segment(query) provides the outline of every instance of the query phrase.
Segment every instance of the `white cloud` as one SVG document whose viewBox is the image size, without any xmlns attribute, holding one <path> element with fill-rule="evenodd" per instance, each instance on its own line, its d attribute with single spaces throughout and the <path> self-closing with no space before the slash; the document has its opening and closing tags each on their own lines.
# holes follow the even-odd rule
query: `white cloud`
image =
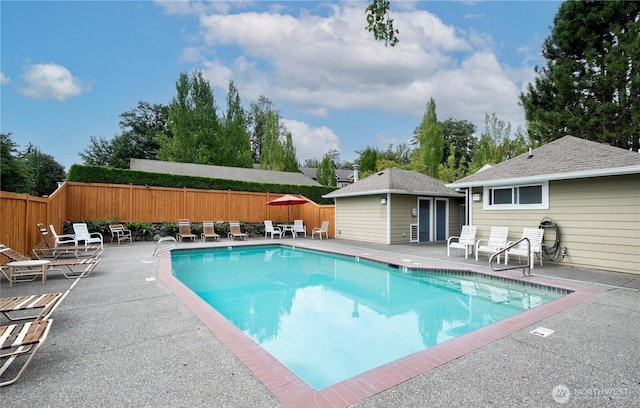
<svg viewBox="0 0 640 408">
<path fill-rule="evenodd" d="M 11 82 L 9 78 L 4 73 L 0 72 L 0 85 L 3 85 Z"/>
<path fill-rule="evenodd" d="M 499 45 L 489 34 L 475 31 L 465 32 L 444 22 L 428 11 L 414 10 L 414 1 L 393 12 L 394 21 L 401 34 L 401 42 L 395 47 L 386 47 L 373 39 L 371 33 L 364 30 L 363 3 L 359 2 L 327 3 L 328 14 L 320 15 L 307 11 L 292 16 L 274 8 L 262 12 L 218 12 L 191 5 L 191 11 L 200 17 L 200 48 L 209 51 L 199 53 L 199 63 L 212 85 L 226 90 L 229 79 L 234 81 L 244 101 L 254 100 L 264 94 L 278 106 L 287 105 L 307 114 L 329 118 L 335 110 L 369 110 L 415 117 L 418 124 L 430 97 L 436 100 L 438 117 L 468 120 L 478 125 L 481 132 L 485 114 L 496 113 L 500 119 L 511 122 L 514 128 L 523 121 L 523 111 L 518 102 L 519 93 L 526 82 L 531 80 L 531 68 L 524 66 L 516 68 L 502 65 L 498 60 Z M 337 148 L 338 139 L 329 128 L 310 129 L 305 123 L 290 121 L 299 158 L 316 157 L 330 148 Z M 227 59 L 219 50 L 235 49 L 239 54 Z M 206 54 L 216 56 L 208 60 Z M 184 55 L 194 55 L 186 50 Z"/>
<path fill-rule="evenodd" d="M 339 151 L 339 140 L 336 134 L 330 129 L 326 127 L 312 128 L 307 124 L 299 121 L 282 119 L 282 122 L 291 133 L 293 142 L 296 149 L 296 155 L 301 163 L 308 159 L 318 159 L 323 157 L 325 153 L 332 149 Z"/>
<path fill-rule="evenodd" d="M 78 96 L 84 91 L 91 88 L 87 85 L 83 85 L 81 80 L 74 77 L 68 69 L 61 65 L 49 63 L 50 64 L 35 64 L 29 65 L 21 77 L 25 85 L 21 88 L 21 93 L 28 97 L 36 99 L 54 99 L 62 101 L 68 98 Z"/>
</svg>

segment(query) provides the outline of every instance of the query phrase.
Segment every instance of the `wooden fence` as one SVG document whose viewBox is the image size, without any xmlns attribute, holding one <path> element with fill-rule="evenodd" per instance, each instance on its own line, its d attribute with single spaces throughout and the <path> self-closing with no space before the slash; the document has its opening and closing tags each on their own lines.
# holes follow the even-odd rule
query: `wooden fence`
<svg viewBox="0 0 640 408">
<path fill-rule="evenodd" d="M 207 220 L 237 221 L 256 223 L 269 219 L 277 223 L 297 219 L 303 219 L 309 235 L 314 227 L 319 227 L 323 220 L 329 220 L 332 227 L 335 221 L 334 205 L 320 205 L 311 201 L 307 204 L 292 206 L 266 206 L 268 202 L 284 194 L 171 188 L 91 183 L 66 182 L 49 197 L 37 197 L 0 191 L 0 243 L 26 254 L 42 239 L 35 224 L 53 224 L 59 234 L 65 221 L 78 221 L 84 219 L 104 219 L 110 222 L 175 222 L 181 218 L 189 218 L 193 223 Z M 328 235 L 333 236 L 331 226 Z"/>
</svg>

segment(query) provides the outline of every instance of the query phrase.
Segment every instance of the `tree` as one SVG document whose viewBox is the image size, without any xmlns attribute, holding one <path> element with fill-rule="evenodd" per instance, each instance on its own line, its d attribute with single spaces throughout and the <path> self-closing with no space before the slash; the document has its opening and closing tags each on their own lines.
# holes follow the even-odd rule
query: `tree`
<svg viewBox="0 0 640 408">
<path fill-rule="evenodd" d="M 322 161 L 317 169 L 316 178 L 317 182 L 323 185 L 330 186 L 336 186 L 336 179 L 335 166 L 329 154 L 325 154 Z"/>
<path fill-rule="evenodd" d="M 485 114 L 485 131 L 482 135 L 478 143 L 470 165 L 470 173 L 474 173 L 486 164 L 496 164 L 516 156 L 525 152 L 528 148 L 532 146 L 521 129 L 517 130 L 515 139 L 511 139 L 511 123 L 499 119 L 495 113 L 491 115 Z"/>
<path fill-rule="evenodd" d="M 215 164 L 224 166 L 241 167 L 251 168 L 253 164 L 250 145 L 250 136 L 247 129 L 244 110 L 241 105 L 239 93 L 232 80 L 229 84 L 229 89 L 227 99 L 227 111 L 222 124 L 221 135 L 221 142 L 218 150 L 216 156 Z"/>
<path fill-rule="evenodd" d="M 218 159 L 216 152 L 220 149 L 224 150 L 226 141 L 220 137 L 221 126 L 213 93 L 209 83 L 204 77 L 201 71 L 195 71 L 190 79 L 186 73 L 181 73 L 176 85 L 177 96 L 173 98 L 169 106 L 169 125 L 174 137 L 164 135 L 159 138 L 160 148 L 157 156 L 162 160 L 202 164 L 217 164 Z"/>
<path fill-rule="evenodd" d="M 259 163 L 261 158 L 265 135 L 266 113 L 273 110 L 272 103 L 269 99 L 261 95 L 256 102 L 252 102 L 249 108 L 249 112 L 247 116 L 247 127 L 250 134 L 251 146 L 251 151 L 254 163 Z"/>
<path fill-rule="evenodd" d="M 465 120 L 455 120 L 451 117 L 440 123 L 442 124 L 444 142 L 443 159 L 443 164 L 450 165 L 450 158 L 452 151 L 451 146 L 454 146 L 454 151 L 455 167 L 462 166 L 460 173 L 464 175 L 468 174 L 468 167 L 478 142 L 475 135 L 477 126 Z"/>
<path fill-rule="evenodd" d="M 377 171 L 378 153 L 379 153 L 377 149 L 368 146 L 364 150 L 360 152 L 359 165 L 359 172 L 363 178 Z"/>
<path fill-rule="evenodd" d="M 430 98 L 421 124 L 417 130 L 417 137 L 418 145 L 414 152 L 412 160 L 412 169 L 438 179 L 439 165 L 442 161 L 444 146 L 443 128 L 437 120 L 436 109 L 436 105 L 434 99 Z"/>
<path fill-rule="evenodd" d="M 397 37 L 398 31 L 394 26 L 393 21 L 390 17 L 389 13 L 390 9 L 390 0 L 372 0 L 366 8 L 365 14 L 367 23 L 366 30 L 372 33 L 375 40 L 384 42 L 386 46 L 395 46 L 399 41 Z"/>
<path fill-rule="evenodd" d="M 135 158 L 155 160 L 160 147 L 158 140 L 162 135 L 170 139 L 172 135 L 168 122 L 168 106 L 160 104 L 151 104 L 147 102 L 139 101 L 137 107 L 121 114 L 120 126 L 122 133 L 109 140 L 92 136 L 90 140 L 90 144 L 80 155 L 85 164 L 124 168 L 130 168 L 130 158 Z"/>
<path fill-rule="evenodd" d="M 33 189 L 30 193 L 39 196 L 51 195 L 58 187 L 58 182 L 64 181 L 66 174 L 62 165 L 55 161 L 51 155 L 42 153 L 38 147 L 29 144 L 26 149 L 22 154 L 22 159 L 24 160 L 32 181 Z"/>
<path fill-rule="evenodd" d="M 299 166 L 295 148 L 293 144 L 292 138 L 292 134 L 290 132 L 286 132 L 283 148 L 284 152 L 284 171 L 291 172 L 299 172 Z"/>
<path fill-rule="evenodd" d="M 34 190 L 34 183 L 29 174 L 29 170 L 24 161 L 18 155 L 17 145 L 11 139 L 11 133 L 0 133 L 0 189 L 3 191 L 19 193 L 32 193 Z"/>
<path fill-rule="evenodd" d="M 569 134 L 590 140 L 607 143 L 624 148 L 637 150 L 639 146 L 640 122 L 640 3 L 632 1 L 580 1 L 570 0 L 563 3 L 555 17 L 551 35 L 544 41 L 542 53 L 547 61 L 545 68 L 536 67 L 537 78 L 520 97 L 525 112 L 530 137 L 546 143 Z"/>
</svg>

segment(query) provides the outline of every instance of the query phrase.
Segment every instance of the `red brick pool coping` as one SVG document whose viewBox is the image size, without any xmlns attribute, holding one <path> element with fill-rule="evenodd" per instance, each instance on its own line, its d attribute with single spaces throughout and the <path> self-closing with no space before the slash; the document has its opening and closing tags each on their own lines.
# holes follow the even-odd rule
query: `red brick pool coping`
<svg viewBox="0 0 640 408">
<path fill-rule="evenodd" d="M 578 304 L 597 295 L 601 291 L 590 288 L 576 288 L 539 281 L 534 278 L 526 278 L 527 282 L 573 290 L 570 294 L 506 319 L 373 369 L 351 378 L 317 391 L 311 387 L 195 294 L 172 275 L 170 254 L 166 253 L 160 258 L 158 274 L 160 278 L 176 295 L 204 324 L 274 395 L 284 407 L 347 407 L 460 357 Z"/>
</svg>

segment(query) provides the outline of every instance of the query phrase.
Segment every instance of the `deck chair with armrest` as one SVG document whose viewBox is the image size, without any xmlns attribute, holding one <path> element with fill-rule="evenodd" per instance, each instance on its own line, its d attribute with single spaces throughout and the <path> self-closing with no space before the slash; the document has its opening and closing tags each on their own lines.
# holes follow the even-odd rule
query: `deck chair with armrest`
<svg viewBox="0 0 640 408">
<path fill-rule="evenodd" d="M 530 256 L 530 268 L 533 269 L 535 262 L 535 255 L 537 254 L 540 260 L 540 266 L 542 266 L 542 244 L 544 232 L 544 229 L 540 228 L 524 228 L 521 239 L 527 238 L 529 240 L 522 240 L 517 246 L 510 249 L 505 252 L 505 264 L 508 264 L 510 257 L 514 255 L 519 257 L 524 256 Z M 506 247 L 508 247 L 517 241 L 512 242 L 508 242 Z"/>
<path fill-rule="evenodd" d="M 132 234 L 130 230 L 125 228 L 124 224 L 110 224 L 109 227 L 111 235 L 111 243 L 115 238 L 119 245 L 123 241 L 127 241 L 132 242 Z"/>
<path fill-rule="evenodd" d="M 95 232 L 89 232 L 88 227 L 86 223 L 73 223 L 73 227 L 75 234 L 75 241 L 77 247 L 79 242 L 84 242 L 86 248 L 92 244 L 98 244 L 102 249 L 103 245 L 103 238 L 101 233 Z"/>
<path fill-rule="evenodd" d="M 196 235 L 192 233 L 191 228 L 191 223 L 189 219 L 179 219 L 178 224 L 179 232 L 178 230 L 177 238 L 180 243 L 184 238 L 192 239 L 194 242 L 197 238 L 198 237 Z"/>
<path fill-rule="evenodd" d="M 54 246 L 58 246 L 67 245 L 75 246 L 77 245 L 74 234 L 68 234 L 58 235 L 53 225 L 54 224 L 50 224 L 51 233 L 54 240 Z"/>
<path fill-rule="evenodd" d="M 203 231 L 201 235 L 201 238 L 203 242 L 205 242 L 207 238 L 212 238 L 217 241 L 219 241 L 220 237 L 220 235 L 216 233 L 215 228 L 214 222 L 212 221 L 203 221 Z"/>
<path fill-rule="evenodd" d="M 100 258 L 96 257 L 88 258 L 73 258 L 51 259 L 46 270 L 46 273 L 57 270 L 63 274 L 65 278 L 70 279 L 89 276 L 99 263 Z M 0 243 L 0 254 L 4 255 L 11 261 L 24 261 L 32 259 Z M 5 271 L 4 266 L 0 266 L 0 271 L 7 279 L 11 281 Z"/>
<path fill-rule="evenodd" d="M 242 232 L 241 230 L 240 223 L 238 222 L 230 222 L 229 225 L 229 229 L 228 238 L 232 240 L 236 238 L 241 238 L 245 240 L 247 239 L 248 235 L 248 234 Z"/>
<path fill-rule="evenodd" d="M 304 234 L 305 238 L 307 235 L 306 228 L 304 225 L 303 220 L 294 220 L 294 224 L 293 229 L 294 234 Z"/>
<path fill-rule="evenodd" d="M 469 254 L 473 252 L 473 248 L 475 243 L 475 238 L 477 226 L 473 225 L 464 225 L 461 232 L 460 236 L 451 236 L 447 241 L 447 256 L 450 256 L 450 248 L 463 249 L 465 252 L 465 259 L 467 259 Z"/>
<path fill-rule="evenodd" d="M 327 240 L 328 238 L 328 233 L 329 221 L 323 221 L 321 225 L 321 227 L 317 227 L 312 229 L 312 240 L 316 234 L 320 236 L 319 237 L 322 241 L 322 236 L 324 233 Z"/>
<path fill-rule="evenodd" d="M 508 235 L 508 227 L 491 227 L 490 236 L 488 239 L 477 239 L 475 246 L 475 256 L 477 262 L 480 251 L 481 252 L 493 254 L 505 248 L 507 243 Z M 500 257 L 497 258 L 498 264 L 500 263 Z"/>
<path fill-rule="evenodd" d="M 270 235 L 272 240 L 274 237 L 274 235 L 278 235 L 281 239 L 282 237 L 282 231 L 279 227 L 274 227 L 272 221 L 270 220 L 266 220 L 264 221 L 265 231 L 265 239 Z"/>
<path fill-rule="evenodd" d="M 38 222 L 37 226 L 44 240 L 37 245 L 32 250 L 37 259 L 44 259 L 64 257 L 67 256 L 79 258 L 86 257 L 97 257 L 102 253 L 103 248 L 96 246 L 75 246 L 75 239 L 71 245 L 63 245 L 57 246 L 54 239 L 49 234 L 44 224 Z M 54 227 L 51 225 L 52 233 L 56 233 Z"/>
</svg>

